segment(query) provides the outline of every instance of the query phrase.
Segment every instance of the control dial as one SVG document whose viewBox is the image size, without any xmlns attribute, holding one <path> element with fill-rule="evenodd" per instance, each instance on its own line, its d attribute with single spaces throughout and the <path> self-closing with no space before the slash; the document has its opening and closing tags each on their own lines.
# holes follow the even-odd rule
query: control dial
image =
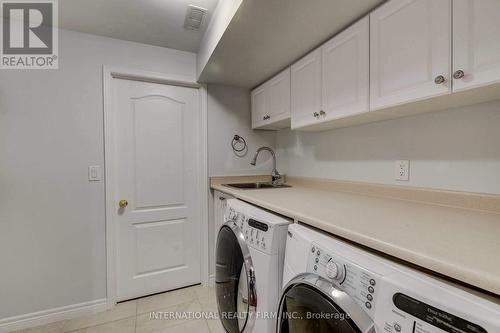
<svg viewBox="0 0 500 333">
<path fill-rule="evenodd" d="M 228 217 L 227 218 L 228 221 L 234 221 L 236 217 L 236 215 L 235 211 L 231 208 L 230 208 Z"/>
<path fill-rule="evenodd" d="M 341 275 L 342 275 L 340 271 L 339 267 L 336 263 L 331 260 L 326 264 L 326 274 L 329 278 L 334 279 L 340 279 Z"/>
</svg>

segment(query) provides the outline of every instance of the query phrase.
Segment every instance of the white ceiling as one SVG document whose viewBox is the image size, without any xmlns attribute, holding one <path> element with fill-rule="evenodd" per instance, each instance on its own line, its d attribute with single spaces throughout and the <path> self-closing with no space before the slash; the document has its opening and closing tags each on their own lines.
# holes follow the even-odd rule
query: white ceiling
<svg viewBox="0 0 500 333">
<path fill-rule="evenodd" d="M 192 52 L 197 51 L 204 32 L 218 0 L 59 0 L 59 24 L 60 28 L 109 37 Z M 183 26 L 188 4 L 191 4 L 208 9 L 209 13 L 200 31 L 187 30 Z"/>
<path fill-rule="evenodd" d="M 380 4 L 386 0 L 244 0 L 223 35 L 199 77 L 199 82 L 218 83 L 251 88 L 269 78 L 342 30 Z"/>
</svg>

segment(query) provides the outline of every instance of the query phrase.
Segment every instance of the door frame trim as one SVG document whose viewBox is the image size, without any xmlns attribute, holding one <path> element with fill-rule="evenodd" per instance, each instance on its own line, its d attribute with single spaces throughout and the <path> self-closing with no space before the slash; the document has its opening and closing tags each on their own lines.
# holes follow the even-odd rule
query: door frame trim
<svg viewBox="0 0 500 333">
<path fill-rule="evenodd" d="M 113 211 L 114 205 L 114 185 L 112 172 L 115 153 L 113 148 L 115 143 L 113 130 L 112 103 L 110 94 L 111 80 L 115 78 L 188 87 L 199 89 L 200 107 L 200 144 L 201 158 L 198 172 L 201 192 L 200 199 L 201 226 L 200 239 L 200 265 L 201 283 L 207 286 L 209 282 L 209 268 L 208 215 L 208 196 L 209 192 L 208 181 L 208 150 L 207 143 L 208 139 L 207 118 L 207 86 L 196 82 L 190 77 L 176 75 L 103 65 L 103 83 L 104 157 L 105 191 L 106 269 L 106 300 L 108 309 L 113 308 L 116 304 L 117 293 L 116 288 L 116 229 Z"/>
</svg>

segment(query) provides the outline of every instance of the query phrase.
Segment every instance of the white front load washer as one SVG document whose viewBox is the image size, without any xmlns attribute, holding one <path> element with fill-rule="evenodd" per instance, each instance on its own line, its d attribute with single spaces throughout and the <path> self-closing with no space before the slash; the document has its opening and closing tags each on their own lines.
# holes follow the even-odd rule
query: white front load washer
<svg viewBox="0 0 500 333">
<path fill-rule="evenodd" d="M 230 333 L 250 332 L 261 333 L 271 333 L 275 331 L 276 325 L 275 313 L 282 281 L 284 255 L 287 229 L 291 221 L 236 199 L 228 199 L 224 219 L 225 223 L 220 227 L 217 239 L 216 252 L 216 274 L 215 279 L 216 295 L 220 319 L 225 330 Z"/>
<path fill-rule="evenodd" d="M 500 333 L 500 304 L 497 298 L 478 293 L 427 274 L 359 248 L 337 238 L 298 224 L 289 226 L 287 239 L 284 269 L 283 286 L 278 307 L 277 333 L 313 332 L 346 333 Z"/>
</svg>

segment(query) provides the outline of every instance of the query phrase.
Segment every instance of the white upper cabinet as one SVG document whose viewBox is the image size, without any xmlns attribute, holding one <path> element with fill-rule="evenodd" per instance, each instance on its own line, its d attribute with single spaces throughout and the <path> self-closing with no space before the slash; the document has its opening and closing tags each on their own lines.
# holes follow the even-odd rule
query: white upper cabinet
<svg viewBox="0 0 500 333">
<path fill-rule="evenodd" d="M 450 75 L 451 71 L 451 0 L 391 0 L 370 14 L 370 68 L 371 72 L 370 97 L 370 109 L 374 110 L 450 93 L 451 89 Z"/>
<path fill-rule="evenodd" d="M 291 89 L 292 129 L 307 127 L 325 126 L 324 124 L 333 120 L 356 114 L 365 113 L 369 111 L 369 18 L 366 17 L 339 34 L 323 45 L 294 64 L 291 69 Z"/>
<path fill-rule="evenodd" d="M 327 121 L 355 114 L 363 113 L 369 111 L 369 17 L 364 18 L 333 38 L 321 47 L 322 55 L 322 106 L 320 111 L 322 120 Z"/>
<path fill-rule="evenodd" d="M 454 21 L 453 25 L 454 67 L 453 74 L 455 78 L 453 84 L 454 91 L 458 91 L 467 89 L 500 81 L 500 0 L 454 0 L 453 11 L 453 15 Z"/>
<path fill-rule="evenodd" d="M 257 129 L 276 129 L 288 127 L 290 123 L 290 68 L 283 71 L 251 92 L 252 122 L 252 128 Z"/>
<path fill-rule="evenodd" d="M 267 88 L 268 113 L 271 122 L 280 121 L 286 118 L 290 118 L 290 68 L 288 68 L 279 74 L 270 80 L 269 80 Z"/>
<path fill-rule="evenodd" d="M 321 108 L 321 49 L 319 48 L 309 54 L 291 66 L 291 129 L 298 128 L 318 121 Z"/>
<path fill-rule="evenodd" d="M 291 129 L 318 130 L 348 126 L 437 110 L 500 99 L 500 0 L 390 0 L 295 63 L 290 68 L 252 91 L 252 110 L 253 128 L 276 129 L 285 127 L 291 122 Z M 477 92 L 470 89 L 488 85 Z"/>
<path fill-rule="evenodd" d="M 264 120 L 266 113 L 265 89 L 265 85 L 261 85 L 255 89 L 251 92 L 251 110 L 252 124 L 252 128 L 257 128 Z"/>
</svg>

